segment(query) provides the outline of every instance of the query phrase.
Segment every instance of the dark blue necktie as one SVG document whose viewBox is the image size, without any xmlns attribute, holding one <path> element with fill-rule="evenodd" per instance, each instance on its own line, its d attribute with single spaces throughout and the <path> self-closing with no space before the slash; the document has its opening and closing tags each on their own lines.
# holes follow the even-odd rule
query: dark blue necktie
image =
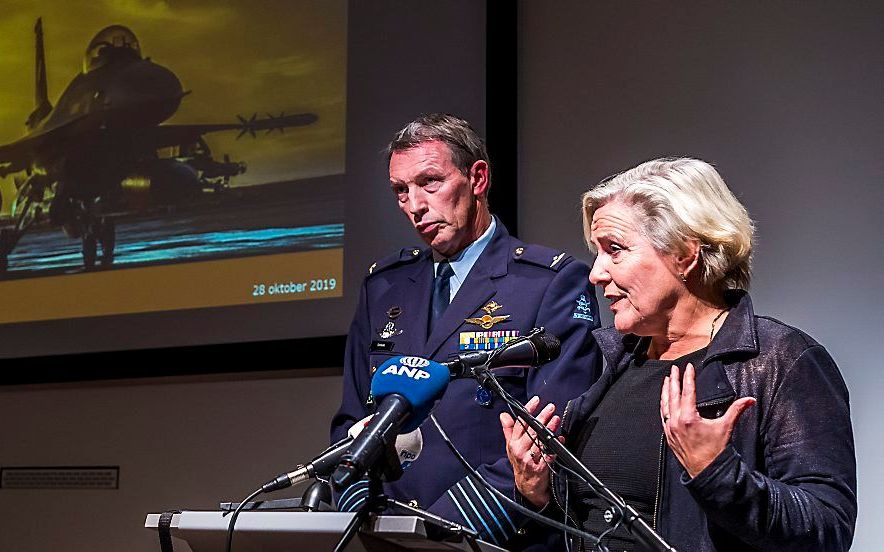
<svg viewBox="0 0 884 552">
<path fill-rule="evenodd" d="M 439 263 L 434 283 L 431 310 L 429 324 L 429 333 L 432 334 L 436 322 L 441 318 L 450 302 L 450 279 L 454 273 L 448 260 L 443 260 Z"/>
</svg>

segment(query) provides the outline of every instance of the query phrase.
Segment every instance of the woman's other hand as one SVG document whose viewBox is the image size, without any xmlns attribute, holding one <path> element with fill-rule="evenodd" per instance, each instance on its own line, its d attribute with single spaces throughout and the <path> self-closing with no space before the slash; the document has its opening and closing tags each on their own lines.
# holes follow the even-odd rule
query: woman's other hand
<svg viewBox="0 0 884 552">
<path fill-rule="evenodd" d="M 661 393 L 660 412 L 664 430 L 669 447 L 692 479 L 709 465 L 726 447 L 736 422 L 745 409 L 755 404 L 756 400 L 751 397 L 743 397 L 733 402 L 722 417 L 715 419 L 701 418 L 696 405 L 695 371 L 692 364 L 687 364 L 682 384 L 678 367 L 673 365 L 669 376 L 665 378 Z"/>
</svg>

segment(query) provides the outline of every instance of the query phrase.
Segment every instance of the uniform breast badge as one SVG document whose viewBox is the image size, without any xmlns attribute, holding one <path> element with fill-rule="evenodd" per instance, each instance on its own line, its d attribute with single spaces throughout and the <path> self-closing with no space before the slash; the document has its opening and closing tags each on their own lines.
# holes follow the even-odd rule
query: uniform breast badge
<svg viewBox="0 0 884 552">
<path fill-rule="evenodd" d="M 385 326 L 381 329 L 377 330 L 378 336 L 382 339 L 388 339 L 391 337 L 397 336 L 402 334 L 404 331 L 395 327 L 395 324 L 392 320 L 387 322 Z"/>
<path fill-rule="evenodd" d="M 463 351 L 474 350 L 493 350 L 520 336 L 519 330 L 498 330 L 496 331 L 482 331 L 460 332 L 459 337 L 459 350 Z M 504 307 L 495 301 L 491 301 L 480 309 L 486 313 L 481 317 L 465 318 L 466 323 L 478 325 L 485 330 L 490 330 L 495 324 L 509 319 L 511 315 L 500 315 L 496 316 L 492 313 Z"/>
<path fill-rule="evenodd" d="M 481 317 L 466 318 L 464 322 L 477 325 L 484 329 L 488 330 L 498 323 L 509 319 L 511 315 L 505 315 L 495 316 L 491 314 L 503 307 L 495 301 L 491 301 L 480 309 L 487 313 Z"/>
<path fill-rule="evenodd" d="M 483 331 L 461 332 L 459 335 L 459 351 L 492 350 L 497 349 L 520 335 L 520 330 L 500 330 L 496 331 Z"/>
<path fill-rule="evenodd" d="M 475 399 L 476 403 L 484 407 L 490 407 L 493 401 L 493 396 L 491 392 L 480 385 L 477 388 L 475 394 Z"/>
<path fill-rule="evenodd" d="M 392 306 L 385 312 L 389 320 L 382 329 L 377 330 L 378 336 L 382 339 L 388 339 L 391 337 L 397 336 L 402 334 L 403 330 L 396 328 L 394 320 L 402 314 L 403 310 L 400 306 Z"/>
</svg>

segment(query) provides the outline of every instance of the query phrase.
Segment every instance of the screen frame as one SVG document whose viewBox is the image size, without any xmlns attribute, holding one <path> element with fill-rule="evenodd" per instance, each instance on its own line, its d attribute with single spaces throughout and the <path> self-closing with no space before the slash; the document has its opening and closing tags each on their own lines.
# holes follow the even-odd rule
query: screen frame
<svg viewBox="0 0 884 552">
<path fill-rule="evenodd" d="M 252 339 L 239 342 L 114 350 L 9 358 L 5 360 L 6 369 L 0 373 L 1 386 L 98 381 L 159 377 L 223 375 L 236 378 L 249 373 L 287 371 L 287 377 L 313 374 L 309 369 L 329 369 L 336 373 L 342 372 L 346 334 L 286 339 Z M 497 186 L 492 188 L 489 196 L 493 211 L 515 236 L 518 231 L 517 156 L 518 142 L 517 95 L 518 73 L 518 4 L 486 2 L 485 39 L 485 132 Z M 199 320 L 199 311 L 187 312 L 158 313 L 162 318 L 182 316 L 187 320 Z M 256 366 L 256 359 L 286 359 L 284 361 Z M 359 282 L 346 282 L 350 290 L 358 288 Z M 325 299 L 338 305 L 345 299 Z M 242 309 L 250 307 L 228 307 L 232 309 Z"/>
</svg>

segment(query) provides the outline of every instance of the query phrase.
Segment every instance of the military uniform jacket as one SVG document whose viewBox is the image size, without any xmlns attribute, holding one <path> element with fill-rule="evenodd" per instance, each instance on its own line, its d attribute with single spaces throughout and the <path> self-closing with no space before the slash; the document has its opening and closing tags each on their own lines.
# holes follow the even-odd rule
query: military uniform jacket
<svg viewBox="0 0 884 552">
<path fill-rule="evenodd" d="M 343 438 L 349 426 L 374 411 L 369 389 L 374 371 L 392 356 L 413 355 L 443 362 L 458 354 L 461 340 L 470 338 L 470 332 L 505 332 L 527 334 L 532 328 L 543 326 L 563 342 L 560 358 L 537 369 L 495 369 L 503 386 L 522 403 L 535 394 L 561 407 L 590 387 L 601 372 L 601 355 L 590 331 L 598 327 L 598 309 L 586 264 L 551 248 L 526 244 L 510 236 L 499 220 L 496 230 L 431 335 L 427 335 L 434 271 L 431 249 L 408 248 L 373 265 L 363 283 L 357 310 L 349 332 L 345 357 L 342 405 L 332 421 L 331 440 Z M 520 527 L 517 519 L 503 507 L 500 501 L 469 476 L 442 439 L 430 419 L 422 424 L 423 448 L 420 457 L 408 467 L 400 480 L 384 485 L 389 496 L 405 502 L 415 501 L 419 507 L 477 530 L 488 541 L 504 545 Z M 468 378 L 452 381 L 433 414 L 465 459 L 489 482 L 511 498 L 514 494 L 513 472 L 507 457 L 498 413 L 507 409 L 501 399 L 477 397 L 477 382 Z M 338 501 L 339 510 L 354 510 L 367 494 L 366 486 L 357 484 L 343 492 Z M 487 315 L 504 318 L 487 329 L 465 320 Z"/>
</svg>

